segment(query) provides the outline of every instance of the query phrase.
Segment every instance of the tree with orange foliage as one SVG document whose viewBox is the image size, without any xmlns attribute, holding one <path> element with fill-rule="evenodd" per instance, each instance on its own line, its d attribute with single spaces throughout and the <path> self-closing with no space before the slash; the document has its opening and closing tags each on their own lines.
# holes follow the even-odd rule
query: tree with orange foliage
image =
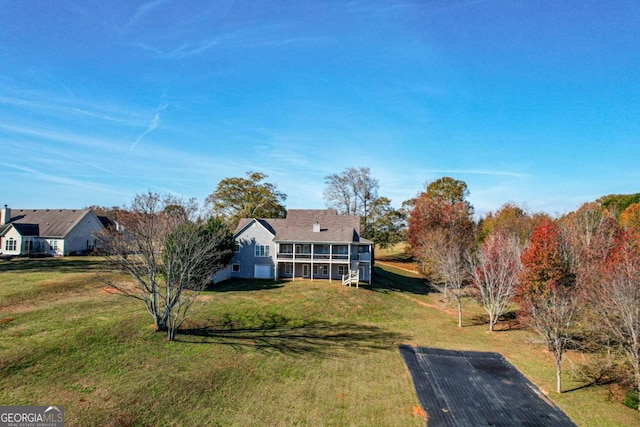
<svg viewBox="0 0 640 427">
<path fill-rule="evenodd" d="M 464 182 L 445 177 L 430 184 L 413 202 L 413 208 L 408 218 L 409 241 L 415 257 L 421 262 L 421 269 L 433 283 L 443 283 L 445 296 L 454 300 L 458 308 L 458 325 L 462 327 L 462 299 L 464 288 L 471 282 L 467 264 L 468 254 L 474 247 L 474 224 L 472 216 L 473 208 L 465 199 L 468 192 Z"/>
<path fill-rule="evenodd" d="M 555 361 L 557 386 L 557 392 L 561 394 L 561 369 L 563 356 L 570 342 L 571 331 L 578 307 L 578 301 L 575 283 L 575 276 L 570 269 L 568 255 L 565 250 L 559 228 L 551 218 L 541 220 L 533 230 L 528 246 L 522 253 L 523 268 L 516 291 L 516 300 L 520 305 L 522 319 L 542 337 L 549 351 L 553 353 Z"/>
<path fill-rule="evenodd" d="M 494 213 L 490 212 L 481 220 L 479 228 L 478 239 L 481 244 L 490 234 L 499 233 L 517 237 L 519 242 L 524 245 L 528 240 L 533 227 L 533 218 L 522 208 L 513 203 L 506 203 Z"/>
<path fill-rule="evenodd" d="M 635 232 L 640 232 L 640 203 L 635 203 L 628 206 L 620 215 L 619 221 L 622 228 L 626 230 L 631 230 Z"/>
</svg>

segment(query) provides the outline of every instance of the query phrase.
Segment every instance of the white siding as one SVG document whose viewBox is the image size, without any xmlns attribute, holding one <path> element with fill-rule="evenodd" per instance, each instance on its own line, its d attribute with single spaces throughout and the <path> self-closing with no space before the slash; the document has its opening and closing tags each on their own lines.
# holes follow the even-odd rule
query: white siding
<svg viewBox="0 0 640 427">
<path fill-rule="evenodd" d="M 6 233 L 0 240 L 0 252 L 4 255 L 20 255 L 21 251 L 22 243 L 22 236 L 16 231 L 14 227 L 11 227 Z M 7 250 L 6 247 L 7 242 L 9 239 L 13 239 L 16 241 L 15 250 Z"/>
<path fill-rule="evenodd" d="M 81 220 L 65 237 L 63 247 L 58 249 L 64 254 L 67 255 L 71 253 L 76 253 L 80 254 L 85 252 L 93 247 L 97 239 L 93 234 L 103 229 L 102 224 L 93 212 L 88 212 Z"/>
</svg>

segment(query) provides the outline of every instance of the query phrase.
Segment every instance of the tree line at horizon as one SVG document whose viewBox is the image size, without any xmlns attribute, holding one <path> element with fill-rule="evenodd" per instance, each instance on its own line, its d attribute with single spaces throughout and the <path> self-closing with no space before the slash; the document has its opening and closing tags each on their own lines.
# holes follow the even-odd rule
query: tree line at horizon
<svg viewBox="0 0 640 427">
<path fill-rule="evenodd" d="M 392 209 L 389 198 L 378 195 L 379 183 L 364 166 L 325 176 L 324 202 L 340 214 L 361 216 L 361 235 L 384 248 L 406 240 L 410 252 L 430 282 L 440 286 L 445 296 L 455 302 L 458 308 L 458 324 L 462 327 L 463 303 L 470 296 L 476 299 L 488 313 L 490 331 L 514 304 L 518 306 L 518 320 L 540 335 L 556 362 L 557 390 L 561 392 L 561 371 L 563 356 L 569 348 L 589 353 L 595 362 L 584 368 L 585 378 L 594 383 L 615 382 L 640 395 L 640 194 L 604 196 L 556 219 L 544 213 L 531 214 L 511 202 L 475 221 L 473 207 L 468 200 L 469 191 L 465 182 L 446 177 L 431 182 L 414 198 L 404 202 L 401 209 Z M 201 207 L 192 199 L 188 201 L 151 192 L 137 195 L 131 206 L 103 211 L 131 231 L 136 230 L 136 236 L 112 234 L 106 239 L 108 256 L 116 269 L 130 273 L 142 292 L 121 291 L 142 300 L 156 322 L 157 330 L 168 331 L 170 340 L 174 339 L 196 294 L 207 287 L 212 274 L 231 259 L 232 236 L 240 218 L 281 218 L 286 216 L 286 195 L 266 180 L 267 174 L 251 171 L 244 176 L 222 179 Z"/>
</svg>

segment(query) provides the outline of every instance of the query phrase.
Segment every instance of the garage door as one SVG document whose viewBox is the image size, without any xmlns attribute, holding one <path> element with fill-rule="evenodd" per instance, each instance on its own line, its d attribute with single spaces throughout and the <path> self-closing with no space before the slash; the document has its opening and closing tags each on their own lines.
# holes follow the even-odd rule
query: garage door
<svg viewBox="0 0 640 427">
<path fill-rule="evenodd" d="M 255 265 L 254 273 L 254 277 L 256 278 L 263 279 L 267 279 L 271 278 L 271 266 L 267 265 Z"/>
</svg>

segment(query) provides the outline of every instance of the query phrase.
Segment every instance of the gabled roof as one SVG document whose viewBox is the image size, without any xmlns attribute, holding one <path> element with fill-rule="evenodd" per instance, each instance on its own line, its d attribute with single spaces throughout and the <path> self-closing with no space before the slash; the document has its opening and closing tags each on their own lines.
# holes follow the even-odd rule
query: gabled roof
<svg viewBox="0 0 640 427">
<path fill-rule="evenodd" d="M 360 228 L 360 217 L 355 215 L 338 215 L 336 210 L 332 209 L 320 210 L 289 210 L 286 218 L 270 219 L 255 219 L 274 235 L 273 240 L 277 242 L 312 242 L 333 243 L 351 243 L 356 242 L 373 243 L 366 239 L 360 238 L 359 234 Z M 236 232 L 237 233 L 246 227 L 253 219 L 242 218 Z M 314 231 L 314 224 L 319 224 L 320 231 Z"/>
<path fill-rule="evenodd" d="M 39 228 L 38 224 L 37 224 L 14 223 L 13 226 L 16 230 L 21 236 L 39 236 Z"/>
<path fill-rule="evenodd" d="M 273 235 L 277 234 L 276 233 L 272 225 L 268 221 L 274 222 L 278 219 L 272 219 L 266 220 L 268 219 L 254 218 L 241 218 L 234 234 L 234 235 L 238 235 L 240 233 L 246 228 L 254 221 L 262 226 Z"/>
<path fill-rule="evenodd" d="M 9 225 L 13 225 L 22 235 L 38 235 L 41 237 L 47 237 L 64 238 L 85 216 L 91 212 L 91 209 L 81 209 L 77 210 L 67 209 L 11 209 L 11 216 Z M 28 232 L 34 232 L 33 226 L 37 227 L 38 234 L 23 234 L 21 230 Z M 31 226 L 30 230 L 27 226 Z"/>
</svg>

